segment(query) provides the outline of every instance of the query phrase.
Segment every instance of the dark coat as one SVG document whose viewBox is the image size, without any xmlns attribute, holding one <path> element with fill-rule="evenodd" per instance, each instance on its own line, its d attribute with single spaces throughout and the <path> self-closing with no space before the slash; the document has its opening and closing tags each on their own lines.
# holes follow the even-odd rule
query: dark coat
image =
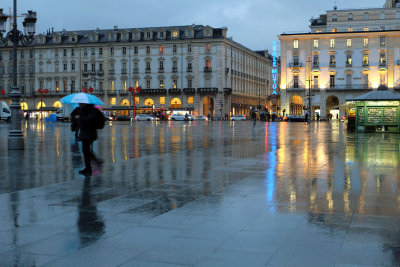
<svg viewBox="0 0 400 267">
<path fill-rule="evenodd" d="M 80 111 L 80 107 L 78 107 L 74 109 L 71 114 L 71 131 L 79 131 L 79 119 Z"/>
<path fill-rule="evenodd" d="M 86 140 L 93 141 L 97 139 L 97 126 L 96 128 L 97 123 L 96 123 L 99 116 L 103 116 L 101 112 L 96 108 L 95 109 L 93 105 L 87 105 L 83 107 L 82 107 L 80 111 L 79 122 L 80 129 L 79 138 L 81 141 Z"/>
</svg>

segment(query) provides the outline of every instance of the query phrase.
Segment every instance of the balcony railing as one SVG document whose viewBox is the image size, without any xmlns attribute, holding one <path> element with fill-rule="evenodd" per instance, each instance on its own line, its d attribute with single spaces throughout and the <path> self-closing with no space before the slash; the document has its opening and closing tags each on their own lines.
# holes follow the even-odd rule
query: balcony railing
<svg viewBox="0 0 400 267">
<path fill-rule="evenodd" d="M 190 69 L 188 66 L 187 71 L 188 72 L 192 72 L 193 71 L 191 67 Z"/>
<path fill-rule="evenodd" d="M 107 90 L 107 94 L 110 95 L 117 95 L 117 91 L 115 90 Z"/>
<path fill-rule="evenodd" d="M 232 88 L 225 88 L 223 89 L 224 93 L 224 94 L 228 95 L 232 94 Z"/>
<path fill-rule="evenodd" d="M 198 88 L 198 93 L 201 94 L 217 94 L 218 92 L 218 88 Z"/>
<path fill-rule="evenodd" d="M 170 95 L 177 95 L 182 93 L 182 90 L 177 88 L 171 88 L 173 89 L 169 89 L 168 92 Z"/>
<path fill-rule="evenodd" d="M 190 94 L 188 95 L 195 94 L 196 90 L 195 88 L 184 88 L 183 91 L 184 94 Z"/>
<path fill-rule="evenodd" d="M 121 69 L 121 74 L 125 74 L 126 76 L 127 72 L 127 69 Z"/>
<path fill-rule="evenodd" d="M 387 62 L 386 61 L 384 62 L 380 62 L 379 65 L 380 66 L 382 67 L 387 66 Z"/>
<path fill-rule="evenodd" d="M 362 65 L 364 67 L 368 67 L 369 65 L 369 63 L 367 62 L 363 62 Z"/>
<path fill-rule="evenodd" d="M 368 84 L 336 84 L 336 85 L 331 87 L 328 83 L 326 90 L 371 90 L 373 89 L 372 85 Z"/>
<path fill-rule="evenodd" d="M 164 68 L 159 68 L 158 71 L 160 73 L 164 73 Z"/>
<path fill-rule="evenodd" d="M 104 75 L 104 71 L 102 70 L 98 70 L 97 73 L 98 76 L 103 76 Z"/>
<path fill-rule="evenodd" d="M 165 89 L 143 89 L 142 88 L 141 93 L 146 94 L 167 94 L 167 90 Z"/>
<path fill-rule="evenodd" d="M 119 95 L 128 95 L 129 93 L 129 91 L 125 90 L 119 90 Z"/>
<path fill-rule="evenodd" d="M 91 70 L 90 73 L 90 75 L 96 75 L 96 70 Z"/>
<path fill-rule="evenodd" d="M 177 73 L 178 72 L 178 68 L 177 67 L 173 67 L 172 69 L 172 73 Z"/>
<path fill-rule="evenodd" d="M 87 70 L 82 70 L 82 75 L 84 76 L 88 76 L 89 75 L 89 71 Z"/>
<path fill-rule="evenodd" d="M 133 68 L 133 74 L 139 74 L 139 68 Z"/>
<path fill-rule="evenodd" d="M 109 75 L 115 75 L 115 69 L 110 69 L 109 71 Z"/>
<path fill-rule="evenodd" d="M 147 74 L 151 73 L 151 69 L 150 68 L 146 68 L 145 71 L 146 75 Z"/>
<path fill-rule="evenodd" d="M 204 70 L 204 72 L 212 72 L 212 68 L 210 67 L 211 68 L 205 67 Z"/>
<path fill-rule="evenodd" d="M 312 66 L 313 69 L 319 69 L 319 63 L 313 63 Z"/>
<path fill-rule="evenodd" d="M 329 67 L 336 67 L 336 62 L 329 62 Z"/>
<path fill-rule="evenodd" d="M 296 63 L 290 63 L 289 66 L 290 68 L 301 67 L 302 67 L 302 63 L 298 62 Z"/>
</svg>

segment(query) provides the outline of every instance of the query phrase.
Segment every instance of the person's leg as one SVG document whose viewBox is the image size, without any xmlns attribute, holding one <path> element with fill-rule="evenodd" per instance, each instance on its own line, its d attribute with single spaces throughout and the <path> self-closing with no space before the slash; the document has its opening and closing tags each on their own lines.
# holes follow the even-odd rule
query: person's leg
<svg viewBox="0 0 400 267">
<path fill-rule="evenodd" d="M 93 143 L 95 142 L 92 142 L 90 146 L 90 153 L 91 159 L 93 159 L 94 160 L 96 164 L 102 164 L 103 162 L 103 160 L 99 158 L 94 154 L 93 149 Z"/>
<path fill-rule="evenodd" d="M 86 168 L 80 171 L 81 174 L 86 174 L 90 175 L 92 170 L 91 167 L 91 150 L 90 152 L 91 141 L 87 140 L 83 140 L 82 143 L 82 150 L 84 157 L 85 167 Z"/>
</svg>

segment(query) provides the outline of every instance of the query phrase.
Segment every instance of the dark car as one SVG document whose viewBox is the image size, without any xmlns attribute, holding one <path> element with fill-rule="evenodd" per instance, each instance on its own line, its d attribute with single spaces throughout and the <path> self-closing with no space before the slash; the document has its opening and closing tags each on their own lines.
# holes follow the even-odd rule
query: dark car
<svg viewBox="0 0 400 267">
<path fill-rule="evenodd" d="M 131 118 L 129 116 L 123 115 L 118 115 L 116 120 L 119 121 L 131 121 Z"/>
</svg>

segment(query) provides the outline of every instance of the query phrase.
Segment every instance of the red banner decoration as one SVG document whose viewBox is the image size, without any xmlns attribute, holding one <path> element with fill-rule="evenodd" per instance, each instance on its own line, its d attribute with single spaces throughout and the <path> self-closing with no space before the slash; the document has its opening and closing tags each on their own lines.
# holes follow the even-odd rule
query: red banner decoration
<svg viewBox="0 0 400 267">
<path fill-rule="evenodd" d="M 44 89 L 44 93 L 46 94 L 50 91 L 48 89 Z"/>
<path fill-rule="evenodd" d="M 5 95 L 5 90 L 3 89 L 0 91 L 1 95 Z"/>
<path fill-rule="evenodd" d="M 93 87 L 89 88 L 89 92 L 91 93 L 95 90 L 92 88 Z"/>
<path fill-rule="evenodd" d="M 86 88 L 82 88 L 82 92 L 87 93 L 87 89 Z"/>
<path fill-rule="evenodd" d="M 40 94 L 42 93 L 42 90 L 40 89 L 39 88 L 37 92 Z"/>
<path fill-rule="evenodd" d="M 141 91 L 141 87 L 139 85 L 136 89 L 137 92 L 140 92 Z"/>
<path fill-rule="evenodd" d="M 134 88 L 133 87 L 129 87 L 129 91 L 132 92 L 134 91 Z"/>
</svg>

